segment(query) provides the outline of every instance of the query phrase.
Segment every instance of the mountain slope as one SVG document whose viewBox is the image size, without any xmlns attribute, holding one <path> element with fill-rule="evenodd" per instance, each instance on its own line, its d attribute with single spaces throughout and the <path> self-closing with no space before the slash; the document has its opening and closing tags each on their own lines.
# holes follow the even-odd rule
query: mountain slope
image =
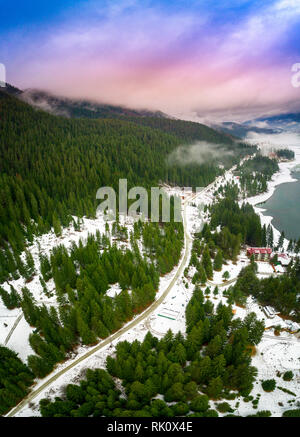
<svg viewBox="0 0 300 437">
<path fill-rule="evenodd" d="M 67 226 L 71 219 L 69 214 L 81 216 L 85 215 L 94 216 L 96 207 L 96 191 L 102 186 L 111 186 L 118 190 L 119 178 L 128 178 L 128 187 L 139 185 L 147 187 L 154 186 L 163 181 L 188 186 L 204 186 L 211 182 L 220 171 L 215 162 L 209 162 L 202 164 L 176 165 L 170 166 L 166 163 L 168 155 L 182 144 L 183 134 L 179 134 L 184 125 L 186 138 L 194 138 L 200 141 L 212 141 L 214 135 L 218 144 L 220 141 L 237 154 L 226 158 L 226 166 L 236 162 L 238 156 L 248 153 L 248 149 L 225 136 L 200 126 L 199 128 L 186 122 L 169 121 L 173 133 L 162 132 L 163 128 L 151 128 L 127 120 L 113 119 L 92 120 L 88 119 L 71 119 L 55 116 L 34 108 L 5 92 L 0 92 L 0 244 L 4 248 L 8 240 L 15 251 L 23 248 L 25 238 L 32 239 L 32 234 L 46 232 L 57 223 Z M 0 259 L 1 269 L 11 261 Z"/>
<path fill-rule="evenodd" d="M 21 90 L 7 83 L 5 88 L 1 88 L 1 91 L 16 97 L 32 106 L 55 115 L 63 116 L 71 118 L 92 118 L 90 119 L 107 118 L 141 117 L 150 116 L 159 118 L 162 117 L 167 117 L 167 115 L 159 111 L 137 110 L 121 106 L 105 104 L 83 99 L 72 99 L 61 96 L 58 96 L 42 90 L 33 89 Z"/>
<path fill-rule="evenodd" d="M 235 145 L 236 138 L 226 133 L 216 131 L 216 130 L 200 123 L 175 119 L 151 117 L 135 118 L 131 117 L 130 120 L 135 122 L 135 123 L 157 129 L 163 132 L 175 135 L 186 143 L 189 143 L 197 141 L 205 141 L 217 144 L 225 144 L 229 147 Z"/>
<path fill-rule="evenodd" d="M 103 104 L 83 99 L 72 99 L 51 94 L 47 92 L 33 89 L 22 91 L 19 96 L 21 99 L 33 106 L 53 114 L 73 118 L 88 118 L 92 119 L 105 118 L 143 117 L 146 116 L 165 117 L 166 115 L 159 111 L 155 112 L 144 110 L 137 110 L 115 105 Z"/>
<path fill-rule="evenodd" d="M 234 133 L 229 131 L 227 132 L 223 131 L 223 135 L 219 135 L 219 129 L 211 128 L 202 124 L 172 118 L 165 114 L 159 111 L 138 110 L 114 105 L 102 104 L 88 100 L 72 99 L 52 94 L 44 91 L 33 89 L 22 91 L 12 86 L 7 84 L 6 92 L 17 97 L 32 106 L 52 114 L 72 118 L 87 118 L 91 119 L 118 118 L 160 130 L 163 132 L 174 134 L 183 141 L 188 142 L 202 140 L 210 141 L 214 143 L 224 143 L 228 144 L 232 143 Z"/>
</svg>

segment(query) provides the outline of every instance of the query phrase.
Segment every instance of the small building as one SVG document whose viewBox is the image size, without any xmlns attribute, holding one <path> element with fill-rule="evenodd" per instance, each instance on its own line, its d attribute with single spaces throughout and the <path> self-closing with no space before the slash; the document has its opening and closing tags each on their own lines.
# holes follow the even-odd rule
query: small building
<svg viewBox="0 0 300 437">
<path fill-rule="evenodd" d="M 249 257 L 254 256 L 254 259 L 257 261 L 269 261 L 271 257 L 272 253 L 272 249 L 270 248 L 252 248 L 252 247 L 247 249 L 247 256 Z"/>
<path fill-rule="evenodd" d="M 262 308 L 263 311 L 268 318 L 274 318 L 276 314 L 272 307 L 268 306 L 266 306 Z"/>
<path fill-rule="evenodd" d="M 277 255 L 278 261 L 283 267 L 287 267 L 290 263 L 291 261 L 291 259 L 287 254 L 283 253 L 282 253 Z"/>
<path fill-rule="evenodd" d="M 270 152 L 268 157 L 271 159 L 278 159 L 278 157 L 276 153 L 275 152 L 271 152 L 271 154 Z"/>
</svg>

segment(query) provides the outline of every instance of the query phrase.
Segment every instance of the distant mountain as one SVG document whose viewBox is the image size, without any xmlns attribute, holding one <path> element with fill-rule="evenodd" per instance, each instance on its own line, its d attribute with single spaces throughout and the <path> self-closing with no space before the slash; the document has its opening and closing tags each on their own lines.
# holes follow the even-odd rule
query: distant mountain
<svg viewBox="0 0 300 437">
<path fill-rule="evenodd" d="M 272 116 L 266 117 L 262 117 L 252 120 L 245 122 L 244 124 L 249 126 L 264 123 L 268 128 L 276 130 L 293 132 L 300 133 L 300 113 L 287 113 L 285 114 L 279 114 Z"/>
<path fill-rule="evenodd" d="M 239 138 L 246 138 L 249 132 L 254 132 L 262 134 L 271 134 L 278 133 L 278 129 L 269 128 L 265 128 L 256 126 L 254 122 L 251 124 L 230 122 L 222 122 L 224 123 L 216 124 L 212 124 L 212 127 L 216 130 L 220 132 L 226 133 Z"/>
<path fill-rule="evenodd" d="M 300 113 L 287 113 L 285 114 L 280 114 L 268 117 L 261 117 L 254 120 L 254 121 L 274 123 L 279 122 L 279 123 L 286 122 L 295 122 L 300 123 Z"/>
<path fill-rule="evenodd" d="M 285 114 L 278 114 L 273 116 L 269 116 L 261 117 L 243 122 L 244 123 L 228 122 L 224 122 L 217 124 L 211 124 L 211 127 L 220 132 L 227 133 L 242 139 L 246 138 L 249 133 L 255 133 L 268 135 L 273 134 L 277 134 L 285 131 L 297 133 L 300 133 L 300 113 L 287 113 Z"/>
</svg>

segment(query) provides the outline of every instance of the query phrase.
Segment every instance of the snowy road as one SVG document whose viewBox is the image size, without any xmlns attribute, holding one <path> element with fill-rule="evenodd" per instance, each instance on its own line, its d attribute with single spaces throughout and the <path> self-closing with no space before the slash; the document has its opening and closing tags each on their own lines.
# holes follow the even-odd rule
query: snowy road
<svg viewBox="0 0 300 437">
<path fill-rule="evenodd" d="M 51 377 L 36 389 L 31 392 L 14 408 L 5 417 L 13 417 L 55 381 L 74 367 L 111 343 L 136 326 L 142 321 L 147 318 L 160 306 L 171 291 L 179 278 L 182 275 L 188 261 L 192 239 L 187 228 L 187 223 L 186 208 L 189 202 L 198 196 L 203 194 L 211 187 L 209 186 L 200 193 L 191 196 L 185 200 L 183 214 L 184 236 L 184 254 L 178 268 L 168 286 L 159 298 L 145 311 L 131 322 L 114 334 L 104 340 L 95 347 L 71 363 L 66 367 Z"/>
</svg>

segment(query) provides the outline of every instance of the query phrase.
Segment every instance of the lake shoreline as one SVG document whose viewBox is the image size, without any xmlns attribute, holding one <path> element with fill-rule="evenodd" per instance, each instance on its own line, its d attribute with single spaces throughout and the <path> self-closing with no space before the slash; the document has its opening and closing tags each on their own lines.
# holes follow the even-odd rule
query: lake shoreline
<svg viewBox="0 0 300 437">
<path fill-rule="evenodd" d="M 270 215 L 266 215 L 264 214 L 267 210 L 262 207 L 257 205 L 264 203 L 272 197 L 275 192 L 277 187 L 283 184 L 296 182 L 300 181 L 292 176 L 292 171 L 296 165 L 300 164 L 300 147 L 291 147 L 289 148 L 295 152 L 295 159 L 292 161 L 279 163 L 279 171 L 273 175 L 272 179 L 268 183 L 268 187 L 266 192 L 252 197 L 246 198 L 245 201 L 252 205 L 255 211 L 259 216 L 262 224 L 267 226 L 271 225 L 273 229 L 274 235 L 274 241 L 277 242 L 280 237 L 281 231 L 276 228 L 272 223 L 274 217 Z M 284 244 L 284 249 L 287 250 L 289 240 L 285 239 Z"/>
</svg>

